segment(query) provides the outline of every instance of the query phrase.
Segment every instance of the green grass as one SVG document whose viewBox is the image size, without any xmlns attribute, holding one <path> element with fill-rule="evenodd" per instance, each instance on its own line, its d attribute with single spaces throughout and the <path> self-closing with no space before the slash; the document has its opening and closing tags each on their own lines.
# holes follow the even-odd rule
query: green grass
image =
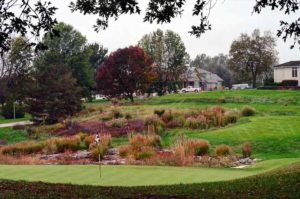
<svg viewBox="0 0 300 199">
<path fill-rule="evenodd" d="M 5 119 L 1 114 L 0 117 L 0 124 L 12 123 L 17 122 L 26 121 L 31 119 L 31 116 L 29 114 L 25 114 L 25 117 L 23 118 L 18 118 L 14 120 L 15 119 Z"/>
<path fill-rule="evenodd" d="M 28 135 L 26 131 L 22 130 L 14 130 L 13 128 L 9 127 L 5 128 L 0 128 L 0 140 L 3 140 L 10 144 L 13 143 L 19 142 L 21 141 L 28 140 Z"/>
<path fill-rule="evenodd" d="M 103 166 L 103 176 L 99 180 L 99 167 L 94 165 L 82 166 L 68 166 L 0 166 L 0 178 L 10 180 L 40 181 L 54 183 L 71 183 L 81 185 L 126 186 L 161 185 L 157 187 L 129 188 L 112 187 L 114 188 L 100 189 L 109 197 L 112 192 L 116 198 L 124 193 L 127 198 L 140 198 L 154 195 L 163 198 L 174 196 L 174 198 L 188 198 L 197 197 L 200 192 L 204 198 L 252 198 L 276 198 L 279 194 L 283 198 L 295 198 L 300 197 L 300 169 L 294 174 L 283 175 L 279 170 L 277 176 L 259 177 L 248 177 L 264 173 L 300 161 L 300 91 L 295 91 L 242 90 L 244 91 L 219 91 L 194 94 L 176 94 L 153 98 L 141 102 L 141 105 L 130 106 L 129 104 L 119 107 L 125 111 L 129 111 L 138 115 L 142 113 L 152 113 L 154 109 L 161 108 L 167 109 L 172 108 L 193 110 L 218 105 L 230 108 L 241 108 L 246 105 L 254 106 L 258 112 L 256 116 L 242 119 L 236 124 L 222 128 L 203 131 L 184 129 L 175 129 L 167 131 L 163 136 L 163 142 L 164 146 L 170 146 L 177 135 L 182 133 L 191 138 L 207 139 L 211 144 L 212 152 L 218 144 L 227 144 L 233 147 L 236 152 L 241 153 L 240 147 L 243 142 L 251 142 L 253 146 L 253 157 L 265 160 L 251 168 L 240 169 L 218 168 L 195 168 L 135 166 Z M 78 192 L 100 196 L 97 188 L 89 187 L 78 187 Z M 128 143 L 126 137 L 121 137 L 113 139 L 113 147 Z M 10 137 L 9 130 L 4 130 L 4 134 L 0 128 L 0 140 L 4 135 L 11 143 L 19 138 Z M 106 102 L 87 103 L 86 106 L 100 106 Z M 219 98 L 224 98 L 227 103 L 218 103 Z M 39 191 L 43 192 L 53 185 L 44 185 L 48 187 Z M 20 132 L 19 139 L 26 139 Z M 19 183 L 25 186 L 31 186 L 26 183 Z M 57 185 L 56 190 L 63 186 Z M 34 184 L 35 189 L 40 185 Z M 190 184 L 192 183 L 206 183 L 204 184 Z M 240 179 L 235 181 L 227 180 Z M 139 193 L 144 195 L 135 195 Z M 73 196 L 68 198 L 77 198 Z"/>
<path fill-rule="evenodd" d="M 11 199 L 22 198 L 54 198 L 99 198 L 103 199 L 122 198 L 135 198 L 140 199 L 159 198 L 163 199 L 170 198 L 190 198 L 204 199 L 215 198 L 229 199 L 252 198 L 285 198 L 296 199 L 300 198 L 300 164 L 294 164 L 281 169 L 277 169 L 267 173 L 240 179 L 229 181 L 203 183 L 154 186 L 124 187 L 108 187 L 80 185 L 58 184 L 53 184 L 38 182 L 10 181 L 4 180 L 0 181 L 0 198 L 7 198 Z"/>
<path fill-rule="evenodd" d="M 165 146 L 171 145 L 176 135 L 183 133 L 190 138 L 198 138 L 207 140 L 214 146 L 222 144 L 226 144 L 235 148 L 236 152 L 241 153 L 241 145 L 245 142 L 250 142 L 253 146 L 254 151 L 253 156 L 259 158 L 268 159 L 290 157 L 300 157 L 300 118 L 297 116 L 270 116 L 266 117 L 252 117 L 244 119 L 238 124 L 219 129 L 209 131 L 205 131 L 182 129 L 176 129 L 168 131 L 163 138 Z"/>
<path fill-rule="evenodd" d="M 186 184 L 230 180 L 254 175 L 268 171 L 300 161 L 300 159 L 279 159 L 275 160 L 270 160 L 262 162 L 252 167 L 243 169 L 217 168 L 169 167 L 137 166 L 102 166 L 102 176 L 100 180 L 99 175 L 99 167 L 94 165 L 75 165 L 43 166 L 33 165 L 35 166 L 12 166 L 0 165 L 0 179 L 13 180 L 40 181 L 54 183 L 69 183 L 83 185 L 119 186 L 136 186 L 157 185 L 178 184 L 182 183 Z"/>
</svg>

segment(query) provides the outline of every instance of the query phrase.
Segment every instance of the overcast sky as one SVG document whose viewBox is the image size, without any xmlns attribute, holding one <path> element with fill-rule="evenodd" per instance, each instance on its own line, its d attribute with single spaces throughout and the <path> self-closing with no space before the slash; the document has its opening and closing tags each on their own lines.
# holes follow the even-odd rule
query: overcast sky
<svg viewBox="0 0 300 199">
<path fill-rule="evenodd" d="M 196 38 L 188 33 L 193 25 L 199 24 L 199 18 L 192 16 L 192 10 L 194 1 L 189 0 L 185 7 L 185 11 L 182 17 L 178 17 L 169 24 L 160 25 L 145 23 L 143 21 L 143 15 L 128 15 L 120 17 L 117 21 L 111 20 L 107 29 L 98 33 L 94 32 L 92 28 L 96 20 L 96 16 L 85 16 L 78 13 L 71 13 L 68 5 L 70 1 L 54 0 L 53 3 L 58 8 L 56 16 L 58 20 L 72 25 L 84 35 L 86 36 L 89 42 L 98 42 L 102 44 L 111 51 L 128 46 L 137 44 L 144 34 L 154 31 L 158 28 L 164 30 L 169 29 L 179 33 L 185 44 L 186 48 L 192 59 L 198 54 L 204 53 L 210 56 L 218 55 L 219 53 L 228 54 L 232 41 L 240 36 L 241 32 L 251 34 L 256 27 L 262 31 L 271 31 L 275 36 L 279 25 L 279 21 L 283 19 L 290 21 L 296 19 L 297 15 L 285 16 L 281 13 L 267 10 L 265 10 L 260 14 L 252 14 L 254 2 L 254 0 L 220 0 L 213 9 L 210 16 L 210 20 L 212 24 L 212 30 L 207 32 L 200 38 Z M 280 63 L 295 60 L 300 60 L 300 50 L 297 46 L 294 50 L 290 50 L 291 41 L 284 43 L 281 38 L 277 38 L 277 50 L 279 53 Z M 145 10 L 147 4 L 147 0 L 139 0 L 141 9 Z"/>
</svg>

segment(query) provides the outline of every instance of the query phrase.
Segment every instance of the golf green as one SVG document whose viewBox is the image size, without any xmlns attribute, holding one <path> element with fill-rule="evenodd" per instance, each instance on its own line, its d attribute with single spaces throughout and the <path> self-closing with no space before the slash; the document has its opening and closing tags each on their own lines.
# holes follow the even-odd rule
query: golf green
<svg viewBox="0 0 300 199">
<path fill-rule="evenodd" d="M 163 167 L 141 166 L 101 166 L 101 179 L 100 177 L 99 166 L 95 165 L 13 165 L 0 165 L 0 179 L 14 180 L 37 181 L 56 183 L 67 183 L 85 185 L 116 186 L 129 186 L 164 185 L 185 183 L 183 184 L 222 181 L 236 179 L 258 174 L 291 164 L 292 163 L 300 161 L 300 159 L 283 159 L 269 160 L 258 163 L 257 165 L 242 169 L 230 168 L 207 168 L 185 167 Z"/>
</svg>

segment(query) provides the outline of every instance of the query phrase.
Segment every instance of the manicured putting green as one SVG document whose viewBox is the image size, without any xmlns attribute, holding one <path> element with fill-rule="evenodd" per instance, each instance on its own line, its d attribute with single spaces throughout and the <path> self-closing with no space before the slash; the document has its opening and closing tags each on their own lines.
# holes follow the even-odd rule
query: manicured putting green
<svg viewBox="0 0 300 199">
<path fill-rule="evenodd" d="M 28 166 L 23 166 L 0 165 L 0 179 L 33 181 L 40 181 L 54 183 L 68 183 L 86 185 L 117 186 L 132 186 L 155 185 L 163 185 L 185 183 L 197 183 L 230 180 L 250 176 L 272 170 L 295 162 L 299 162 L 300 159 L 279 159 L 275 160 L 270 160 L 262 162 L 253 167 L 241 169 L 209 168 L 164 167 L 134 166 L 102 166 L 102 177 L 99 176 L 99 167 L 95 165 L 50 165 L 44 166 L 40 165 Z"/>
</svg>

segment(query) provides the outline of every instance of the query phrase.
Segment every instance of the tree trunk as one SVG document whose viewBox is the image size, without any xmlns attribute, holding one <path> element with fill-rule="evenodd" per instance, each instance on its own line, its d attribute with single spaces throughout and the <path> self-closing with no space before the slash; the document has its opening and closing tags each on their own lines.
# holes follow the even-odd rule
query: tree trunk
<svg viewBox="0 0 300 199">
<path fill-rule="evenodd" d="M 252 81 L 253 87 L 254 88 L 258 87 L 257 86 L 256 83 L 257 85 L 257 80 L 256 75 L 253 75 Z"/>
<path fill-rule="evenodd" d="M 132 104 L 134 102 L 134 98 L 132 93 L 129 98 Z"/>
</svg>

